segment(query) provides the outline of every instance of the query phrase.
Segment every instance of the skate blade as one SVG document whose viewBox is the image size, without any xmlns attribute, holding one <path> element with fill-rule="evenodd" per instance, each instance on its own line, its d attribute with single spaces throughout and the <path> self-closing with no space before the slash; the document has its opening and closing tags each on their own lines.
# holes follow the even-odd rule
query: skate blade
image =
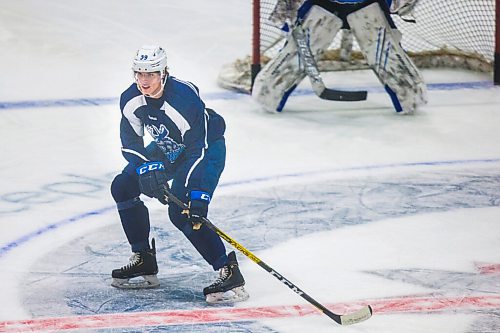
<svg viewBox="0 0 500 333">
<path fill-rule="evenodd" d="M 210 304 L 221 304 L 239 302 L 245 301 L 249 298 L 249 294 L 246 291 L 243 286 L 237 287 L 231 290 L 224 292 L 213 293 L 206 295 L 206 302 Z"/>
<path fill-rule="evenodd" d="M 160 284 L 159 280 L 156 275 L 145 275 L 140 277 L 144 279 L 133 280 L 135 279 L 125 279 L 113 278 L 111 286 L 121 289 L 142 289 L 155 288 L 159 286 Z"/>
</svg>

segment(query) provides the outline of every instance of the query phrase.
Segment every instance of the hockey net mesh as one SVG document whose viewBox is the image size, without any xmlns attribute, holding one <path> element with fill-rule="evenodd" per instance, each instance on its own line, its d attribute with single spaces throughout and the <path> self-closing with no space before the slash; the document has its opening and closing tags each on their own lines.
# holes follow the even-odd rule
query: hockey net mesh
<svg viewBox="0 0 500 333">
<path fill-rule="evenodd" d="M 486 72 L 492 71 L 495 45 L 495 0 L 455 0 L 451 1 L 418 0 L 415 5 L 412 13 L 417 23 L 406 22 L 397 15 L 391 15 L 398 28 L 403 33 L 402 45 L 419 68 L 436 68 L 440 67 L 457 68 Z M 356 42 L 348 31 L 343 31 L 338 34 L 329 48 L 317 61 L 320 71 L 367 69 L 367 66 Z M 261 64 L 263 65 L 276 54 L 283 44 L 285 39 L 284 33 L 270 21 L 269 17 L 279 0 L 260 0 L 260 44 Z M 253 59 L 249 56 L 222 67 L 218 80 L 219 84 L 223 87 L 240 91 L 249 92 L 251 83 L 250 65 Z"/>
</svg>

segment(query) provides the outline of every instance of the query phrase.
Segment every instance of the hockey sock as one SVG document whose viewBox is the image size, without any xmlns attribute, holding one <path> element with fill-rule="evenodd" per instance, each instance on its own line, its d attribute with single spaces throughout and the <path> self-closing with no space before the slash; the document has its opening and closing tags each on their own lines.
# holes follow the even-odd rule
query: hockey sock
<svg viewBox="0 0 500 333">
<path fill-rule="evenodd" d="M 125 233 L 133 252 L 138 252 L 149 249 L 149 237 L 150 225 L 148 209 L 141 200 L 137 200 L 135 204 L 130 208 L 119 210 L 120 219 Z"/>
<path fill-rule="evenodd" d="M 147 208 L 139 198 L 140 192 L 137 177 L 132 176 L 127 173 L 121 173 L 115 177 L 111 185 L 111 193 L 116 203 L 122 225 L 133 252 L 149 249 L 149 234 L 150 228 L 149 213 Z"/>
</svg>

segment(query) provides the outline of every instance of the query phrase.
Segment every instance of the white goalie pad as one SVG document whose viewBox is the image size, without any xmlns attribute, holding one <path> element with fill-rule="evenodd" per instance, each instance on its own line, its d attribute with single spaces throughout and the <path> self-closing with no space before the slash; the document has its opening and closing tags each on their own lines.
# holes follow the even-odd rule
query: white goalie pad
<svg viewBox="0 0 500 333">
<path fill-rule="evenodd" d="M 303 65 L 300 62 L 296 44 L 291 33 L 287 38 L 286 44 L 279 52 L 276 57 L 269 61 L 256 76 L 252 91 L 252 96 L 266 111 L 273 112 L 281 112 L 287 99 L 290 94 L 306 75 Z M 336 16 L 322 8 L 314 5 L 311 8 L 301 25 L 308 35 L 311 52 L 316 57 L 328 47 L 342 26 L 342 20 Z"/>
<path fill-rule="evenodd" d="M 426 103 L 426 87 L 422 77 L 419 71 L 403 49 L 400 44 L 401 38 L 401 33 L 396 29 L 392 28 L 378 3 L 373 3 L 368 6 L 348 15 L 347 20 L 365 58 L 367 62 L 384 86 L 391 97 L 392 101 L 397 112 L 410 113 L 416 110 L 418 106 Z"/>
<path fill-rule="evenodd" d="M 391 4 L 390 9 L 391 13 L 400 15 L 401 17 L 410 16 L 411 16 L 415 6 L 416 5 L 418 0 L 393 0 Z"/>
<path fill-rule="evenodd" d="M 286 1 L 277 1 L 275 6 L 268 19 L 273 23 L 276 27 L 281 29 L 285 25 L 290 23 L 288 22 L 295 22 L 297 13 L 301 5 L 304 1 L 302 0 L 288 0 Z"/>
</svg>

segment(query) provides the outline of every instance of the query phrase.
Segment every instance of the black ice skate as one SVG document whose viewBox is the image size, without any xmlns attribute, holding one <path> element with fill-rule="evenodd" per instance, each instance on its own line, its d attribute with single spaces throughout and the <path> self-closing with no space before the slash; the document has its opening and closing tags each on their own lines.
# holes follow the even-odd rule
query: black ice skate
<svg viewBox="0 0 500 333">
<path fill-rule="evenodd" d="M 111 284 L 113 287 L 125 289 L 131 289 L 154 288 L 159 286 L 159 281 L 156 275 L 158 272 L 156 257 L 155 241 L 153 237 L 152 242 L 152 249 L 139 252 L 134 252 L 130 259 L 130 263 L 118 269 L 113 270 L 112 273 L 113 280 Z M 137 277 L 142 277 L 144 280 L 134 281 L 130 280 Z"/>
<path fill-rule="evenodd" d="M 244 288 L 245 281 L 239 269 L 237 259 L 234 251 L 228 254 L 228 263 L 220 269 L 220 276 L 214 283 L 209 286 L 204 288 L 203 292 L 208 303 L 223 303 L 243 301 L 248 299 L 249 295 Z"/>
</svg>

